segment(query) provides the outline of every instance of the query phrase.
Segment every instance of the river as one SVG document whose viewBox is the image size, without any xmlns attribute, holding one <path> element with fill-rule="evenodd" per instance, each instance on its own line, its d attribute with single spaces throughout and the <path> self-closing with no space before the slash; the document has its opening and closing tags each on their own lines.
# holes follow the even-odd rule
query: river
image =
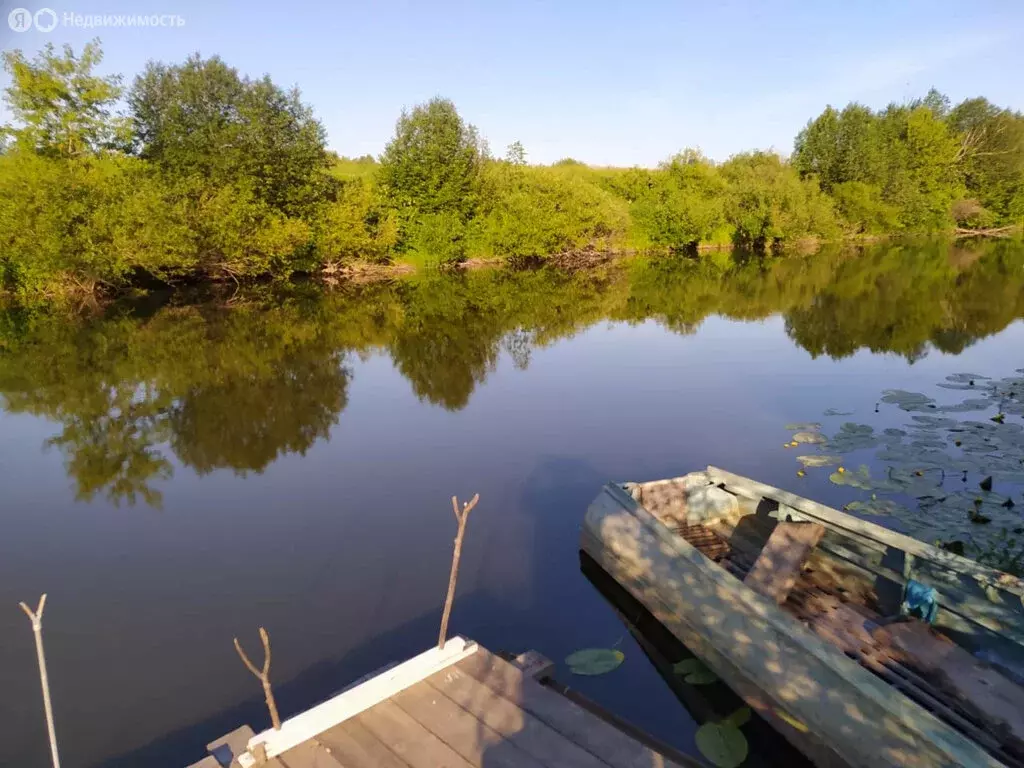
<svg viewBox="0 0 1024 768">
<path fill-rule="evenodd" d="M 204 743 L 243 723 L 265 727 L 262 691 L 234 654 L 232 637 L 258 652 L 257 627 L 266 626 L 273 644 L 272 676 L 283 716 L 305 708 L 349 681 L 435 642 L 455 526 L 449 497 L 482 497 L 470 519 L 452 628 L 494 650 L 537 650 L 558 662 L 579 647 L 618 647 L 625 664 L 603 677 L 559 678 L 661 738 L 694 753 L 694 720 L 656 673 L 603 596 L 581 572 L 577 544 L 580 516 L 603 482 L 675 476 L 712 463 L 834 504 L 845 498 L 822 471 L 797 478 L 785 423 L 818 419 L 830 408 L 871 413 L 884 388 L 922 390 L 961 370 L 1003 377 L 1024 364 L 1024 249 L 1019 245 L 926 243 L 766 259 L 716 252 L 697 259 L 633 259 L 577 272 L 483 270 L 329 289 L 299 284 L 208 295 L 158 294 L 94 310 L 10 308 L 0 315 L 0 766 L 46 765 L 47 748 L 30 625 L 16 604 L 49 593 L 44 625 L 58 734 L 66 767 L 181 766 L 204 755 Z"/>
</svg>

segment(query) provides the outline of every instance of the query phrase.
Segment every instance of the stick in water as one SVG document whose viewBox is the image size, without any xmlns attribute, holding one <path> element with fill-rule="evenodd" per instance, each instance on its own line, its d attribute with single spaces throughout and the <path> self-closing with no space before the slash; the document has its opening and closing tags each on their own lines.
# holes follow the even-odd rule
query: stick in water
<svg viewBox="0 0 1024 768">
<path fill-rule="evenodd" d="M 59 768 L 59 759 L 48 679 L 42 635 L 42 619 L 47 595 L 43 594 L 40 599 L 35 613 L 23 602 L 19 603 L 21 608 L 31 621 L 35 639 L 43 698 L 52 758 L 53 768 Z"/>
<path fill-rule="evenodd" d="M 475 494 L 470 502 L 464 504 L 460 513 L 457 497 L 453 496 L 452 501 L 453 510 L 458 524 L 457 534 L 454 543 L 454 549 L 449 581 L 447 595 L 443 611 L 438 644 L 439 649 L 443 648 L 447 640 L 448 624 L 455 594 L 462 544 L 468 516 L 479 500 L 479 494 Z"/>
<path fill-rule="evenodd" d="M 257 668 L 243 650 L 238 639 L 234 638 L 235 649 L 250 672 L 260 680 L 263 686 L 266 702 L 274 730 L 280 730 L 281 723 L 272 690 L 269 675 L 271 660 L 271 651 L 268 632 L 261 626 L 259 632 L 265 655 L 264 662 L 262 669 Z"/>
</svg>

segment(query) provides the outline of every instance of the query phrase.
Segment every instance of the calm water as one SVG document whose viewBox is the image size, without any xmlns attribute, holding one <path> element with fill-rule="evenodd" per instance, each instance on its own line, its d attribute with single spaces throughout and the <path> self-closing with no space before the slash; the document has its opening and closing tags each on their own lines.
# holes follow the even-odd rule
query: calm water
<svg viewBox="0 0 1024 768">
<path fill-rule="evenodd" d="M 578 274 L 482 272 L 320 292 L 309 286 L 198 303 L 163 296 L 114 307 L 103 315 L 12 311 L 0 317 L 0 765 L 45 765 L 46 747 L 30 627 L 16 603 L 50 593 L 44 625 L 62 756 L 67 766 L 179 766 L 202 756 L 204 743 L 246 720 L 261 729 L 266 718 L 258 685 L 233 654 L 232 636 L 256 651 L 260 624 L 272 635 L 274 677 L 282 714 L 294 712 L 386 662 L 418 652 L 434 641 L 454 530 L 449 497 L 482 495 L 469 526 L 452 629 L 496 649 L 536 649 L 558 661 L 579 647 L 619 645 L 628 659 L 620 669 L 602 678 L 563 680 L 683 749 L 693 751 L 693 719 L 641 652 L 606 599 L 581 572 L 576 540 L 583 510 L 603 482 L 680 474 L 712 463 L 831 502 L 843 500 L 824 472 L 797 479 L 784 423 L 820 418 L 828 407 L 871 412 L 882 388 L 922 389 L 962 369 L 1005 376 L 1024 362 L 1024 249 L 1004 243 L 980 250 L 944 245 L 885 247 L 864 252 L 752 262 L 718 253 L 699 261 L 634 262 Z"/>
</svg>

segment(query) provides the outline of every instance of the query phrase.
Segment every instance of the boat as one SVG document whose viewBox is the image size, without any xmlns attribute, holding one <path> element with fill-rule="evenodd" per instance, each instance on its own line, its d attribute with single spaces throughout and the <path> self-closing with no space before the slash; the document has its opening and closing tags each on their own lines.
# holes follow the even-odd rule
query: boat
<svg viewBox="0 0 1024 768">
<path fill-rule="evenodd" d="M 679 477 L 642 483 L 608 483 L 585 512 L 581 549 L 804 755 L 818 766 L 909 766 L 913 768 L 1024 766 L 1024 583 L 1021 579 L 784 490 L 712 467 Z"/>
</svg>

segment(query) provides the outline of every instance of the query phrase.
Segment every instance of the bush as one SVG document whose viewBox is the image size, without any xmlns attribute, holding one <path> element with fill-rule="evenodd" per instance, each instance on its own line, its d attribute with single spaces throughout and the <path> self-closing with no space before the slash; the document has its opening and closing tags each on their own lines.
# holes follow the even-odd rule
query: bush
<svg viewBox="0 0 1024 768">
<path fill-rule="evenodd" d="M 730 186 L 726 200 L 726 218 L 735 229 L 735 238 L 738 244 L 759 249 L 777 246 L 811 236 L 832 237 L 838 233 L 838 224 L 831 199 L 822 193 L 814 176 L 802 180 L 795 169 L 773 153 L 754 152 L 735 156 L 722 166 L 722 174 Z"/>
<path fill-rule="evenodd" d="M 364 259 L 380 262 L 386 259 L 398 240 L 397 217 L 395 211 L 384 209 L 368 176 L 347 182 L 342 187 L 335 201 L 322 204 L 314 222 L 314 245 L 318 260 L 323 264 Z"/>
<path fill-rule="evenodd" d="M 118 156 L 57 160 L 17 151 L 0 158 L 0 284 L 22 296 L 57 291 L 72 287 L 90 291 L 99 286 L 118 287 L 124 285 L 137 269 L 162 277 L 189 271 L 195 266 L 196 242 L 180 202 L 174 199 L 158 176 L 140 160 Z"/>
<path fill-rule="evenodd" d="M 411 252 L 411 260 L 422 265 L 453 265 L 465 262 L 467 246 L 466 242 L 467 228 L 458 213 L 428 213 L 417 218 L 408 228 L 406 238 L 407 249 Z"/>
<path fill-rule="evenodd" d="M 623 236 L 627 226 L 628 216 L 624 204 L 602 189 L 578 177 L 563 174 L 549 168 L 517 166 L 502 162 L 489 165 L 485 177 L 486 198 L 479 222 L 475 228 L 478 239 L 475 243 L 481 250 L 499 255 L 514 257 L 546 256 L 572 249 L 609 241 Z"/>
<path fill-rule="evenodd" d="M 639 190 L 632 212 L 638 232 L 648 243 L 675 248 L 693 246 L 712 239 L 725 222 L 725 203 L 726 185 L 718 169 L 696 152 L 687 152 L 674 158 L 649 176 L 648 183 Z"/>
<path fill-rule="evenodd" d="M 838 213 L 853 233 L 879 234 L 892 232 L 900 227 L 899 210 L 883 201 L 881 190 L 878 186 L 857 181 L 835 184 L 832 189 L 832 194 Z"/>
</svg>

